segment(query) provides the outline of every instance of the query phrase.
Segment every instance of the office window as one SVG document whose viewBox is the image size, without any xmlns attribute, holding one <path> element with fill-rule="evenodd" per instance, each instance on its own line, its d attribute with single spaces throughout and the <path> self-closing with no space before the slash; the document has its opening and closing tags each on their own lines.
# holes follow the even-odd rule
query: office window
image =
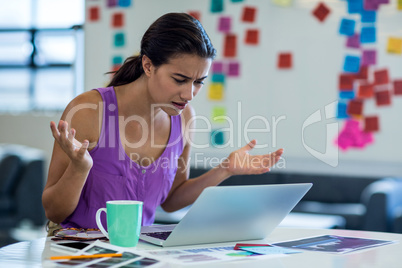
<svg viewBox="0 0 402 268">
<path fill-rule="evenodd" d="M 84 0 L 12 0 L 0 0 L 0 59 L 0 112 L 8 112 L 42 110 L 63 110 L 69 101 L 75 96 L 83 91 L 83 31 L 82 26 L 84 22 Z"/>
</svg>

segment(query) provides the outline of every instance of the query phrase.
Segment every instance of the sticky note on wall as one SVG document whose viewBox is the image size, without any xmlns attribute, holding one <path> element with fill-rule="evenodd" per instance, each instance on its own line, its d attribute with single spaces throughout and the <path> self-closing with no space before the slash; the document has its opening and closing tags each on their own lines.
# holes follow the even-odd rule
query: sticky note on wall
<svg viewBox="0 0 402 268">
<path fill-rule="evenodd" d="M 123 47 L 125 44 L 125 37 L 124 33 L 116 33 L 114 36 L 114 46 L 117 47 Z"/>
<path fill-rule="evenodd" d="M 346 47 L 359 49 L 360 47 L 360 36 L 359 34 L 355 34 L 351 36 L 347 36 Z"/>
<path fill-rule="evenodd" d="M 243 9 L 242 16 L 242 21 L 245 22 L 255 22 L 256 18 L 256 8 L 247 6 L 246 5 Z"/>
<path fill-rule="evenodd" d="M 99 20 L 100 18 L 100 10 L 98 6 L 92 6 L 94 7 L 89 7 L 88 12 L 88 19 L 90 22 L 94 22 Z"/>
<path fill-rule="evenodd" d="M 228 34 L 225 36 L 224 45 L 224 56 L 227 57 L 236 57 L 237 53 L 237 36 L 234 34 Z"/>
<path fill-rule="evenodd" d="M 348 0 L 347 3 L 348 9 L 348 13 L 351 14 L 356 14 L 360 13 L 363 9 L 363 0 Z"/>
<path fill-rule="evenodd" d="M 402 79 L 400 80 L 395 80 L 393 83 L 394 95 L 402 95 Z"/>
<path fill-rule="evenodd" d="M 222 73 L 226 72 L 224 70 L 224 66 L 223 62 L 219 61 L 214 61 L 212 64 L 211 71 L 212 69 L 212 73 Z"/>
<path fill-rule="evenodd" d="M 350 74 L 340 74 L 339 77 L 339 84 L 338 88 L 342 91 L 352 91 L 353 89 L 354 79 L 354 75 Z"/>
<path fill-rule="evenodd" d="M 211 5 L 210 9 L 212 13 L 216 13 L 221 12 L 224 10 L 224 1 L 222 0 L 211 0 Z"/>
<path fill-rule="evenodd" d="M 374 27 L 362 27 L 361 30 L 360 38 L 360 42 L 363 44 L 364 43 L 375 43 L 376 41 L 376 28 Z"/>
<path fill-rule="evenodd" d="M 229 33 L 231 30 L 231 25 L 232 21 L 231 17 L 227 16 L 223 16 L 219 18 L 218 27 L 218 31 L 226 33 Z"/>
<path fill-rule="evenodd" d="M 211 83 L 209 87 L 208 94 L 208 98 L 211 100 L 222 100 L 224 96 L 224 89 L 223 84 L 219 83 Z"/>
<path fill-rule="evenodd" d="M 360 57 L 356 56 L 347 55 L 345 58 L 343 69 L 346 72 L 350 72 L 355 73 L 359 72 L 360 66 Z"/>
<path fill-rule="evenodd" d="M 215 130 L 211 132 L 211 144 L 214 146 L 218 146 L 223 145 L 225 141 L 224 140 L 224 133 L 220 130 Z"/>
<path fill-rule="evenodd" d="M 117 28 L 123 27 L 124 25 L 124 14 L 120 12 L 112 14 L 112 27 Z"/>
<path fill-rule="evenodd" d="M 343 35 L 349 36 L 353 36 L 355 33 L 355 26 L 356 22 L 354 20 L 350 19 L 343 18 L 341 21 L 340 27 L 339 29 L 339 33 Z"/>
<path fill-rule="evenodd" d="M 379 126 L 379 117 L 377 116 L 368 116 L 364 118 L 364 128 L 363 128 L 365 132 L 375 132 L 379 131 L 380 127 Z"/>
<path fill-rule="evenodd" d="M 228 66 L 227 75 L 231 77 L 238 77 L 240 74 L 240 63 L 236 61 L 231 61 L 233 62 L 229 62 Z"/>
<path fill-rule="evenodd" d="M 324 3 L 320 2 L 313 10 L 312 12 L 313 16 L 317 18 L 320 22 L 323 22 L 327 17 L 330 13 L 330 9 Z"/>
<path fill-rule="evenodd" d="M 289 52 L 282 52 L 284 53 L 279 53 L 278 57 L 278 61 L 277 66 L 279 69 L 288 69 L 292 68 L 292 54 Z"/>
<path fill-rule="evenodd" d="M 284 7 L 288 7 L 292 5 L 292 0 L 272 0 L 272 3 L 276 5 Z"/>
<path fill-rule="evenodd" d="M 226 108 L 221 106 L 215 106 L 217 107 L 213 107 L 212 114 L 212 118 L 213 122 L 220 123 L 224 123 L 226 120 Z"/>
<path fill-rule="evenodd" d="M 380 91 L 376 91 L 375 94 L 376 105 L 379 106 L 386 106 L 391 105 L 391 95 L 389 90 L 382 90 Z"/>
<path fill-rule="evenodd" d="M 387 52 L 389 53 L 402 54 L 402 38 L 389 37 L 388 39 L 387 46 Z"/>
<path fill-rule="evenodd" d="M 121 7 L 130 7 L 131 5 L 131 0 L 118 0 L 118 5 Z"/>
<path fill-rule="evenodd" d="M 201 21 L 201 13 L 197 11 L 190 11 L 187 13 L 196 19 L 200 21 Z"/>
<path fill-rule="evenodd" d="M 368 65 L 375 65 L 377 61 L 377 55 L 376 50 L 375 50 L 369 49 L 371 50 L 363 50 L 362 55 L 362 60 L 361 64 L 365 66 Z"/>
<path fill-rule="evenodd" d="M 118 5 L 118 0 L 107 0 L 107 7 L 112 8 L 110 7 L 114 7 Z"/>
<path fill-rule="evenodd" d="M 376 85 L 384 85 L 389 83 L 389 77 L 388 70 L 386 69 L 382 69 L 374 72 L 374 81 Z"/>
<path fill-rule="evenodd" d="M 257 29 L 248 29 L 247 31 L 246 29 L 245 43 L 251 45 L 257 45 L 259 42 L 259 30 Z"/>
<path fill-rule="evenodd" d="M 363 101 L 358 99 L 353 99 L 355 100 L 350 100 L 347 106 L 347 114 L 350 115 L 362 115 L 363 111 Z"/>
</svg>

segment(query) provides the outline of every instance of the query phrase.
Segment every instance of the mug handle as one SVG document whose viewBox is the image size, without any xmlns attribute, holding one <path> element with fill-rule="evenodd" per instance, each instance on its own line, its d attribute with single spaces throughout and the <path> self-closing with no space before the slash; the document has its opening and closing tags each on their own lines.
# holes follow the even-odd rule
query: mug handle
<svg viewBox="0 0 402 268">
<path fill-rule="evenodd" d="M 100 217 L 100 216 L 103 210 L 106 214 L 107 212 L 106 208 L 101 208 L 97 210 L 96 215 L 96 222 L 98 227 L 105 236 L 109 239 L 109 237 L 108 233 L 104 228 L 101 222 Z"/>
</svg>

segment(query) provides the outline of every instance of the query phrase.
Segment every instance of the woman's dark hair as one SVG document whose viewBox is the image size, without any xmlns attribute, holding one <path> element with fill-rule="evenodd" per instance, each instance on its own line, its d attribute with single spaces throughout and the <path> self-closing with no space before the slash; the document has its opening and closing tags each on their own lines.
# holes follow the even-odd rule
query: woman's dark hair
<svg viewBox="0 0 402 268">
<path fill-rule="evenodd" d="M 216 51 L 211 42 L 207 34 L 199 21 L 186 13 L 167 13 L 156 20 L 148 29 L 145 33 L 141 41 L 141 46 L 140 55 L 128 57 L 120 68 L 115 72 L 110 72 L 114 75 L 108 86 L 117 86 L 127 84 L 139 78 L 144 72 L 142 65 L 142 56 L 145 55 L 150 59 L 155 67 L 168 63 L 169 59 L 180 54 L 186 54 L 197 55 L 202 58 L 209 58 L 213 59 L 216 55 Z"/>
</svg>

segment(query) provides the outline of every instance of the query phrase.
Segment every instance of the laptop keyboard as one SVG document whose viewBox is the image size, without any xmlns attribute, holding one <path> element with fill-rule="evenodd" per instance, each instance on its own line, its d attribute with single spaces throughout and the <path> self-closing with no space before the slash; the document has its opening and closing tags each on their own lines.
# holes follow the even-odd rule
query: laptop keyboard
<svg viewBox="0 0 402 268">
<path fill-rule="evenodd" d="M 166 240 L 171 233 L 171 231 L 167 231 L 165 232 L 158 232 L 148 233 L 144 233 L 144 235 L 145 235 L 156 238 L 163 240 Z"/>
</svg>

